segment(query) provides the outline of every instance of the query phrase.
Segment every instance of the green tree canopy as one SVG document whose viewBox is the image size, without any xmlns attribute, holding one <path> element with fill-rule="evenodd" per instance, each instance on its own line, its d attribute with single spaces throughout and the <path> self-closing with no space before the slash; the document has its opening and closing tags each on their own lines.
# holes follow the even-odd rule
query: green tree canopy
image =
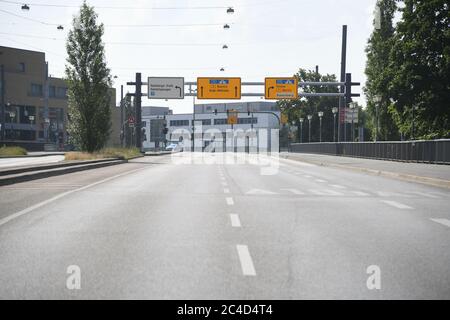
<svg viewBox="0 0 450 320">
<path fill-rule="evenodd" d="M 66 67 L 66 76 L 68 84 L 69 108 L 69 119 L 68 130 L 71 141 L 83 151 L 93 152 L 102 148 L 106 143 L 110 133 L 111 121 L 110 98 L 109 89 L 112 85 L 110 71 L 106 65 L 102 37 L 104 33 L 104 25 L 96 23 L 98 17 L 93 8 L 89 6 L 84 2 L 78 15 L 74 17 L 72 30 L 70 30 L 66 46 L 68 56 Z"/>
<path fill-rule="evenodd" d="M 388 67 L 391 50 L 394 40 L 395 29 L 393 23 L 394 14 L 397 10 L 397 0 L 379 0 L 377 3 L 378 11 L 373 24 L 378 26 L 371 35 L 366 48 L 367 62 L 365 72 L 367 76 L 367 81 L 364 89 L 367 99 L 367 115 L 369 119 L 368 126 L 370 128 L 372 138 L 375 138 L 376 133 L 377 121 L 379 124 L 379 128 L 377 140 L 399 140 L 399 130 L 389 111 L 389 107 L 391 103 L 391 98 L 388 91 L 389 83 Z"/>
<path fill-rule="evenodd" d="M 339 106 L 339 98 L 335 97 L 305 97 L 295 100 L 284 100 L 277 102 L 283 114 L 287 115 L 290 123 L 294 123 L 300 128 L 299 118 L 304 118 L 303 131 L 303 142 L 308 142 L 308 123 L 307 116 L 312 114 L 311 129 L 311 141 L 319 141 L 320 137 L 320 121 L 318 115 L 319 110 L 325 113 L 322 119 L 322 141 L 333 141 L 333 117 L 332 108 Z M 314 71 L 304 69 L 300 69 L 295 76 L 299 81 L 314 82 L 337 82 L 336 76 L 331 74 L 322 75 Z M 310 93 L 324 92 L 335 93 L 339 91 L 338 87 L 322 86 L 310 86 L 303 88 L 303 92 Z M 297 141 L 300 141 L 300 131 L 299 129 Z"/>
<path fill-rule="evenodd" d="M 450 99 L 450 24 L 449 3 L 445 0 L 404 0 L 404 6 L 401 10 L 402 14 L 402 19 L 397 26 L 389 59 L 389 65 L 386 77 L 388 84 L 387 91 L 393 102 L 390 108 L 394 120 L 402 132 L 412 134 L 412 125 L 414 116 L 415 130 L 414 138 L 450 138 L 450 109 L 449 105 Z"/>
</svg>

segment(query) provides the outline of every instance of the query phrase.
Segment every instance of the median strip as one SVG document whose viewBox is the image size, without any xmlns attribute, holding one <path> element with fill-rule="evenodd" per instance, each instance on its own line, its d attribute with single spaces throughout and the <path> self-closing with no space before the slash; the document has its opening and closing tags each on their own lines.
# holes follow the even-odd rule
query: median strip
<svg viewBox="0 0 450 320">
<path fill-rule="evenodd" d="M 62 163 L 57 165 L 49 165 L 18 168 L 7 170 L 2 170 L 0 173 L 0 186 L 9 185 L 21 182 L 29 181 L 60 175 L 81 171 L 93 169 L 115 165 L 124 163 L 128 160 L 108 159 L 103 159 L 101 160 Z"/>
</svg>

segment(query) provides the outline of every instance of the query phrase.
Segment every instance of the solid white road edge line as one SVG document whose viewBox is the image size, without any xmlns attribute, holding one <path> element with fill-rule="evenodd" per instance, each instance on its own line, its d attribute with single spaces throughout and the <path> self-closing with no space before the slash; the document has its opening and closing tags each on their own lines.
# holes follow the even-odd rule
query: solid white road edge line
<svg viewBox="0 0 450 320">
<path fill-rule="evenodd" d="M 254 267 L 253 262 L 251 257 L 247 246 L 245 245 L 237 245 L 237 249 L 239 258 L 240 260 L 242 271 L 244 276 L 256 276 L 256 272 Z"/>
<path fill-rule="evenodd" d="M 84 186 L 80 188 L 62 193 L 54 197 L 39 203 L 20 211 L 10 215 L 0 220 L 0 227 L 13 220 L 19 217 L 29 213 L 37 209 L 53 202 L 71 194 L 77 192 L 82 191 L 95 186 L 109 181 L 134 172 L 142 170 L 147 168 L 141 168 L 133 170 L 117 175 L 113 176 L 97 182 Z"/>
</svg>

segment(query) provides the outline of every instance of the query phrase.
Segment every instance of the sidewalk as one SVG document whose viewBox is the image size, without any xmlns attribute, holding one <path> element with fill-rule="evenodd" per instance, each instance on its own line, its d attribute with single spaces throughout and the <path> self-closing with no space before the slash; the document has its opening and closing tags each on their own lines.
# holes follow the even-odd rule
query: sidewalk
<svg viewBox="0 0 450 320">
<path fill-rule="evenodd" d="M 314 154 L 292 153 L 282 152 L 279 157 L 325 166 L 335 167 L 357 171 L 394 178 L 442 187 L 450 188 L 450 166 L 446 165 L 440 165 L 416 163 L 409 163 L 388 161 L 336 156 Z"/>
</svg>

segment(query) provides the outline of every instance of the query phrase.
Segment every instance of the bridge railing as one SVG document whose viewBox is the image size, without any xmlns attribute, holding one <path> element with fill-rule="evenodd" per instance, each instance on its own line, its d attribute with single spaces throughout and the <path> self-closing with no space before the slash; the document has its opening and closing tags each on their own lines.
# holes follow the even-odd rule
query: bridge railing
<svg viewBox="0 0 450 320">
<path fill-rule="evenodd" d="M 445 139 L 441 140 L 392 142 L 357 142 L 353 143 L 349 142 L 333 143 L 316 143 L 292 144 L 290 147 L 291 152 L 302 153 L 329 154 L 330 155 L 355 157 L 398 161 L 443 164 L 450 164 L 450 139 Z"/>
</svg>

